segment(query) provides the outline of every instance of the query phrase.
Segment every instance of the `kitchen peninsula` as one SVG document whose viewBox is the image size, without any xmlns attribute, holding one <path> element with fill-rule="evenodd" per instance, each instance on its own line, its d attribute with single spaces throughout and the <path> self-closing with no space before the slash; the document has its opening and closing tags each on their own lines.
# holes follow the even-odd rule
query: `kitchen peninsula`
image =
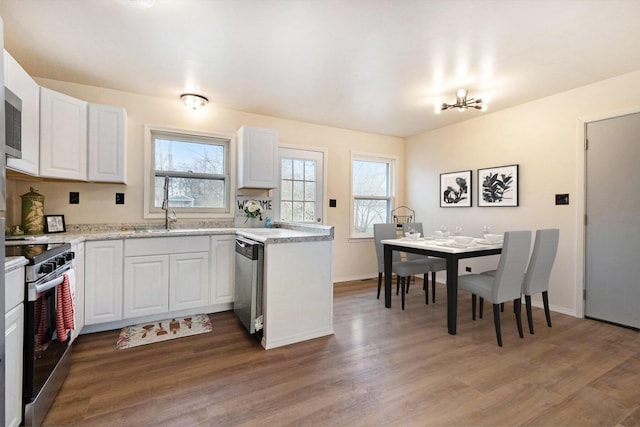
<svg viewBox="0 0 640 427">
<path fill-rule="evenodd" d="M 333 334 L 333 227 L 316 225 L 277 223 L 275 228 L 191 228 L 181 229 L 107 230 L 101 226 L 99 232 L 89 226 L 81 231 L 32 237 L 34 243 L 68 242 L 85 246 L 84 265 L 84 288 L 77 291 L 84 313 L 84 326 L 81 334 L 116 329 L 129 325 L 169 317 L 232 310 L 233 304 L 235 235 L 243 236 L 264 244 L 264 294 L 263 303 L 264 325 L 261 346 L 268 349 Z"/>
</svg>

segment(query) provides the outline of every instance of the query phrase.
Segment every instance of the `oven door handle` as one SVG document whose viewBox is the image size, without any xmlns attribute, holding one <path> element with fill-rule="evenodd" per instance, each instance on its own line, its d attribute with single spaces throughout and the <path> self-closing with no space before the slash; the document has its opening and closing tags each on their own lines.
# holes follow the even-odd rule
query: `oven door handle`
<svg viewBox="0 0 640 427">
<path fill-rule="evenodd" d="M 41 293 L 53 288 L 63 283 L 64 279 L 64 276 L 61 276 L 48 282 L 46 282 L 42 284 L 36 284 L 34 285 L 36 293 Z"/>
</svg>

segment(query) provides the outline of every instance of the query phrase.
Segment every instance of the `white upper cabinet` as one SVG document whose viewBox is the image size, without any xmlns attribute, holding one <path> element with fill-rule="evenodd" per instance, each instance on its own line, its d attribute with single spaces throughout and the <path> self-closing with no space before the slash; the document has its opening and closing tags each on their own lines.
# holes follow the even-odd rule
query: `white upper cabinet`
<svg viewBox="0 0 640 427">
<path fill-rule="evenodd" d="M 87 117 L 88 103 L 43 87 L 40 92 L 40 176 L 45 177 L 87 181 Z"/>
<path fill-rule="evenodd" d="M 94 104 L 89 104 L 89 118 L 88 157 L 89 161 L 88 168 L 88 181 L 126 183 L 126 112 L 125 108 Z"/>
<path fill-rule="evenodd" d="M 21 128 L 22 150 L 22 159 L 7 158 L 7 168 L 31 175 L 39 175 L 39 161 L 40 97 L 40 93 L 38 85 L 15 60 L 7 51 L 4 51 L 4 60 L 5 86 L 22 100 L 22 124 Z"/>
<path fill-rule="evenodd" d="M 238 131 L 237 135 L 238 149 L 238 188 L 249 188 L 272 189 L 278 187 L 279 172 L 278 163 L 278 134 L 276 130 L 246 126 L 242 126 Z"/>
</svg>

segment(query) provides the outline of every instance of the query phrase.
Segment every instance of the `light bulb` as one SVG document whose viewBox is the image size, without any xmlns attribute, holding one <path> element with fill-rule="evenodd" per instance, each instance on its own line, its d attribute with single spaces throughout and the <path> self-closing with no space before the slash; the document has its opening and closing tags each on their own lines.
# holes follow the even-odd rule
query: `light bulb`
<svg viewBox="0 0 640 427">
<path fill-rule="evenodd" d="M 457 97 L 460 98 L 465 98 L 467 94 L 467 91 L 464 89 L 459 89 L 456 94 Z"/>
</svg>

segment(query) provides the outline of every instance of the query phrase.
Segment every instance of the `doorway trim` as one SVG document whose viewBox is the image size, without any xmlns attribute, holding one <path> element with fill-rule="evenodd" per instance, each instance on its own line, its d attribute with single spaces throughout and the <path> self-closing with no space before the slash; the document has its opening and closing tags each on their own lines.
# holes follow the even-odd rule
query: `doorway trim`
<svg viewBox="0 0 640 427">
<path fill-rule="evenodd" d="M 585 245 L 585 226 L 586 204 L 586 151 L 585 146 L 587 125 L 590 123 L 633 114 L 640 113 L 640 105 L 638 106 L 585 116 L 578 117 L 576 121 L 576 231 L 576 263 L 575 267 L 576 279 L 575 287 L 576 293 L 575 308 L 575 314 L 577 317 L 584 318 L 584 301 L 583 297 L 585 288 L 585 258 L 586 254 Z"/>
</svg>

